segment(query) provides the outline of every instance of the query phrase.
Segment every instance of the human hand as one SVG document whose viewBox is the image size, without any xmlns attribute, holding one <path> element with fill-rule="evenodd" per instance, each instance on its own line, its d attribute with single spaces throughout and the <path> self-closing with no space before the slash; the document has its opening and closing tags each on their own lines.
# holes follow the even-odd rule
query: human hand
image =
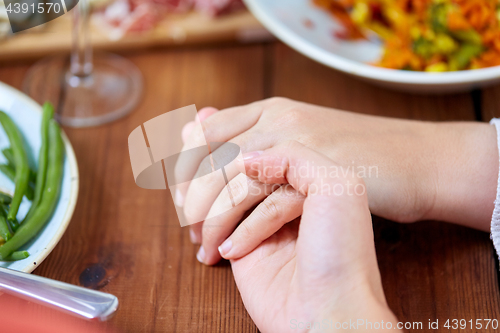
<svg viewBox="0 0 500 333">
<path fill-rule="evenodd" d="M 196 132 L 189 134 L 189 124 L 185 129 L 185 145 L 194 145 L 203 138 L 209 141 L 228 141 L 238 144 L 244 152 L 262 150 L 290 140 L 296 140 L 336 161 L 339 173 L 357 173 L 366 183 L 370 209 L 376 215 L 400 222 L 410 222 L 425 219 L 434 219 L 454 222 L 488 231 L 495 196 L 498 167 L 498 155 L 495 137 L 495 130 L 491 125 L 476 123 L 435 123 L 393 119 L 356 114 L 297 102 L 281 98 L 275 98 L 218 112 L 214 109 L 205 109 L 203 120 L 204 133 Z M 248 179 L 250 188 L 259 189 L 250 193 L 237 207 L 207 223 L 199 223 L 191 227 L 192 240 L 204 244 L 200 250 L 205 264 L 215 264 L 220 258 L 217 248 L 236 226 L 245 212 L 258 204 L 247 220 L 254 221 L 263 220 L 275 230 L 300 215 L 304 198 L 298 193 L 264 185 Z M 184 193 L 184 211 L 188 214 L 199 207 L 200 202 L 213 202 L 222 189 L 208 186 L 209 193 L 193 189 Z M 241 177 L 233 183 L 242 181 Z"/>
<path fill-rule="evenodd" d="M 305 197 L 302 218 L 286 224 L 277 232 L 244 257 L 231 260 L 234 277 L 246 308 L 261 332 L 310 332 L 330 330 L 341 324 L 347 332 L 356 323 L 356 331 L 372 331 L 370 325 L 382 325 L 377 327 L 398 332 L 396 319 L 387 306 L 381 283 L 375 252 L 371 219 L 363 180 L 355 176 L 337 177 L 322 176 L 318 171 L 323 167 L 330 169 L 337 166 L 326 157 L 294 141 L 278 145 L 259 154 L 251 154 L 245 162 L 248 176 L 265 184 L 289 184 Z M 248 248 L 248 239 L 253 237 L 258 228 L 265 228 L 264 224 L 249 226 L 243 222 L 224 243 L 227 258 L 239 258 L 242 251 L 246 252 Z"/>
</svg>

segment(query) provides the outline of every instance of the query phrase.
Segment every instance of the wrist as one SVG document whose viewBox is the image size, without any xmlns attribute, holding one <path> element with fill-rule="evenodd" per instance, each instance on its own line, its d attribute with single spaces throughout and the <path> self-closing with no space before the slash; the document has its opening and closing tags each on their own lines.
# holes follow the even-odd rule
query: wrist
<svg viewBox="0 0 500 333">
<path fill-rule="evenodd" d="M 357 332 L 367 332 L 380 331 L 401 332 L 398 328 L 398 321 L 396 317 L 384 301 L 384 303 L 379 302 L 375 297 L 363 297 L 361 298 L 351 298 L 345 302 L 350 305 L 350 311 L 344 308 L 341 310 L 338 309 L 330 311 L 313 322 L 318 324 L 313 326 L 310 332 L 318 333 L 330 330 L 337 330 Z"/>
<path fill-rule="evenodd" d="M 313 316 L 315 318 L 314 323 L 320 323 L 312 328 L 309 332 L 324 332 L 332 329 L 346 331 L 364 332 L 383 331 L 398 332 L 397 327 L 398 322 L 396 317 L 387 305 L 379 273 L 377 268 L 377 272 L 373 272 L 369 276 L 364 274 L 356 276 L 353 274 L 352 279 L 336 289 L 340 292 L 329 296 L 330 303 L 325 304 L 317 314 Z"/>
<path fill-rule="evenodd" d="M 429 167 L 433 169 L 433 174 L 431 178 L 429 191 L 434 198 L 433 204 L 424 218 L 429 219 L 447 221 L 482 230 L 489 231 L 496 193 L 499 165 L 498 151 L 495 127 L 487 124 L 465 122 L 467 123 L 445 123 L 436 125 L 436 134 L 430 149 L 432 153 L 430 157 L 434 164 Z"/>
</svg>

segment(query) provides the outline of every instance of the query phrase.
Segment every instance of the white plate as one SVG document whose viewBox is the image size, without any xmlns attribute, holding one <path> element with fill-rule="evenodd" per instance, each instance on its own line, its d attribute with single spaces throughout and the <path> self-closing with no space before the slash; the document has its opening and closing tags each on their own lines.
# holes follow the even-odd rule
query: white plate
<svg viewBox="0 0 500 333">
<path fill-rule="evenodd" d="M 44 227 L 37 236 L 22 248 L 30 253 L 29 257 L 23 260 L 12 262 L 0 262 L 0 266 L 29 273 L 39 266 L 58 243 L 69 223 L 73 213 L 77 199 L 79 182 L 77 164 L 73 149 L 67 137 L 63 134 L 65 145 L 65 157 L 63 181 L 59 201 L 55 211 L 49 222 Z M 37 161 L 40 146 L 41 106 L 19 91 L 7 85 L 0 82 L 0 110 L 6 112 L 11 117 L 23 134 L 26 142 L 31 150 L 33 158 Z M 9 193 L 13 192 L 15 184 L 0 172 L 0 189 Z M 30 202 L 24 197 L 17 218 L 23 218 L 30 206 Z M 9 146 L 8 138 L 0 125 L 0 150 Z M 0 153 L 0 163 L 6 163 L 5 158 Z"/>
<path fill-rule="evenodd" d="M 285 43 L 299 52 L 325 65 L 380 85 L 400 90 L 437 93 L 463 91 L 485 86 L 500 82 L 500 66 L 482 69 L 442 73 L 413 72 L 380 68 L 366 64 L 379 59 L 381 52 L 381 45 L 373 41 L 344 41 L 334 37 L 334 32 L 342 29 L 341 25 L 328 13 L 312 4 L 312 0 L 244 0 L 250 10 L 264 26 Z M 308 20 L 312 22 L 312 28 L 304 23 Z"/>
</svg>

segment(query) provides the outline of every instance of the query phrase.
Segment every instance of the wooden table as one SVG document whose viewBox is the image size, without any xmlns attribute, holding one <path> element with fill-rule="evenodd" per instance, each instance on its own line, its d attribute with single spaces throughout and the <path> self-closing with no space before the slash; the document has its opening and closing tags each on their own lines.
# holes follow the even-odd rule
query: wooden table
<svg viewBox="0 0 500 333">
<path fill-rule="evenodd" d="M 313 103 L 363 113 L 424 120 L 487 120 L 500 113 L 500 86 L 475 92 L 444 96 L 424 96 L 394 92 L 367 84 L 313 62 L 280 43 L 254 45 L 162 50 L 127 55 L 141 70 L 145 78 L 145 93 L 142 103 L 129 117 L 105 126 L 86 129 L 65 129 L 74 147 L 79 165 L 81 183 L 78 203 L 71 223 L 60 243 L 35 273 L 40 275 L 113 293 L 119 297 L 122 308 L 108 324 L 124 332 L 258 332 L 245 310 L 234 282 L 228 262 L 206 268 L 195 260 L 197 246 L 190 244 L 187 228 L 181 228 L 178 224 L 171 198 L 167 191 L 144 190 L 135 185 L 128 156 L 127 138 L 130 132 L 141 123 L 165 112 L 191 104 L 224 108 L 278 95 Z M 425 324 L 430 320 L 500 318 L 499 295 L 496 257 L 487 233 L 443 223 L 428 222 L 402 225 L 374 218 L 377 252 L 386 294 L 390 306 L 401 321 L 421 321 Z M 0 67 L 0 80 L 19 88 L 30 63 L 5 64 Z"/>
</svg>

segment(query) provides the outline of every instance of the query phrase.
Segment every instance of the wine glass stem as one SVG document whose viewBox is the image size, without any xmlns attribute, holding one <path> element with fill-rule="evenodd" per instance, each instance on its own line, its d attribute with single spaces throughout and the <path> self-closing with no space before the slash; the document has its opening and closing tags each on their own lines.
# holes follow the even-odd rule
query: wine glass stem
<svg viewBox="0 0 500 333">
<path fill-rule="evenodd" d="M 92 47 L 90 43 L 90 35 L 89 26 L 90 10 L 88 0 L 80 0 L 73 10 L 73 39 L 70 70 L 72 76 L 75 76 L 83 79 L 90 76 L 92 72 L 93 63 L 92 62 Z"/>
</svg>

